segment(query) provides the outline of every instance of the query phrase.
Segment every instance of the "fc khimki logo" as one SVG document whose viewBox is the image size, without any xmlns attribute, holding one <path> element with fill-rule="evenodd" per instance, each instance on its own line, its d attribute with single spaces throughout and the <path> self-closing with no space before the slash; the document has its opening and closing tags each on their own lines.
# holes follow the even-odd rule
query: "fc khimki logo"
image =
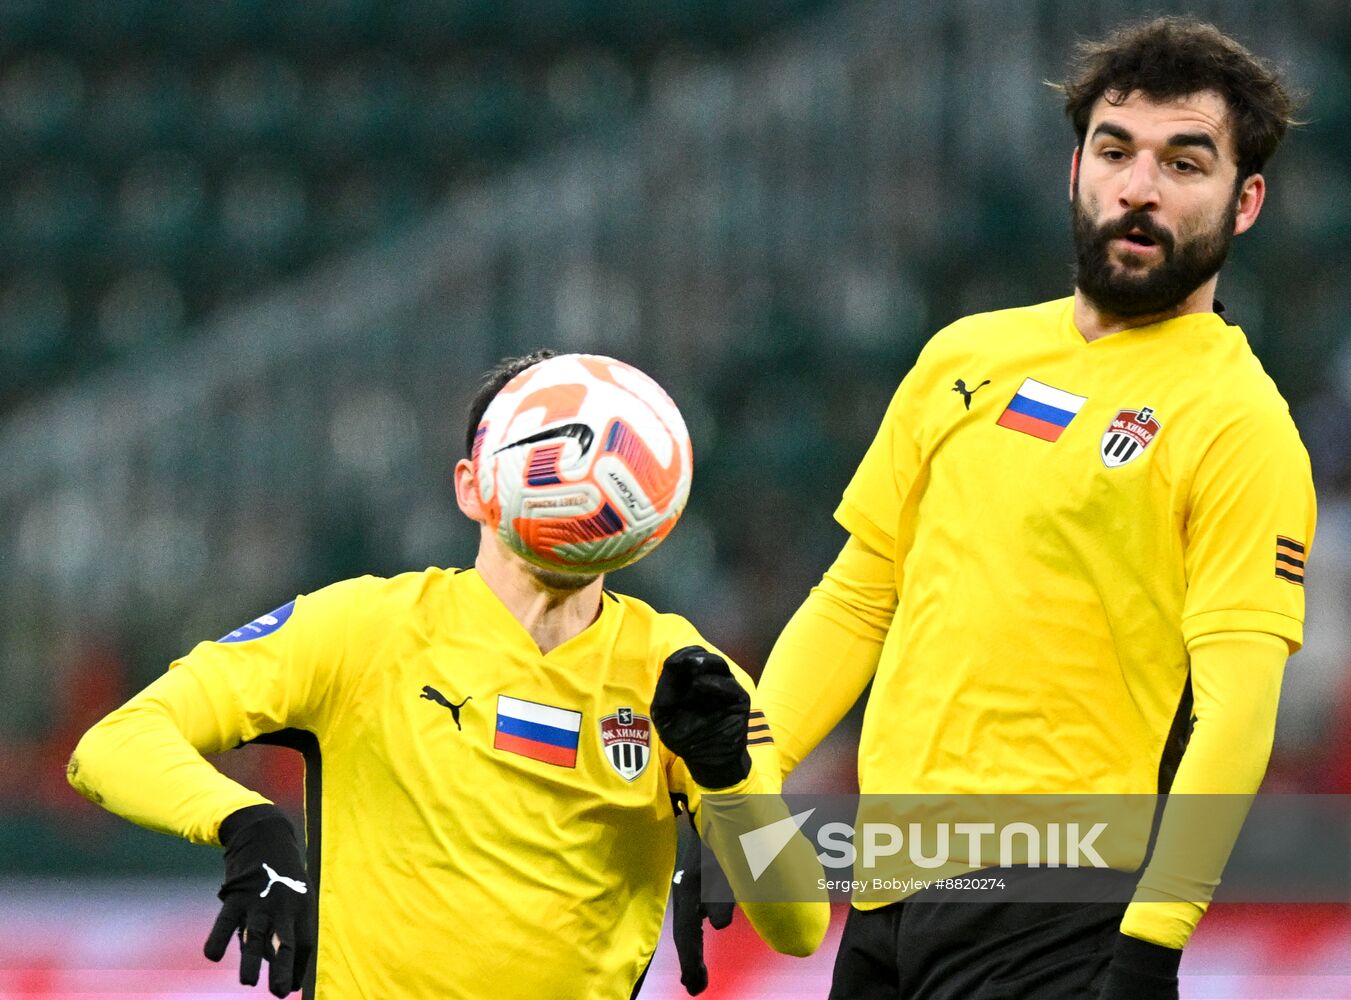
<svg viewBox="0 0 1351 1000">
<path fill-rule="evenodd" d="M 825 868 L 870 870 L 892 858 L 904 857 L 917 868 L 934 869 L 961 862 L 973 869 L 992 867 L 1109 868 L 1094 845 L 1109 824 L 1051 823 L 938 822 L 901 824 L 866 822 L 858 829 L 846 822 L 827 822 L 814 833 L 818 860 Z M 752 878 L 758 880 L 795 836 L 816 809 L 809 809 L 742 834 L 739 838 Z"/>
</svg>

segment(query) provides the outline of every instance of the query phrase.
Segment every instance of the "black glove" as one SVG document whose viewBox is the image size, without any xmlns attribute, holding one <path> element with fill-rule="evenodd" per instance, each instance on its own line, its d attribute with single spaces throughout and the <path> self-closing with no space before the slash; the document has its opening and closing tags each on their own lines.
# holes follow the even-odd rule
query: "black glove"
<svg viewBox="0 0 1351 1000">
<path fill-rule="evenodd" d="M 714 929 L 723 929 L 731 922 L 735 907 L 734 902 L 705 902 L 702 897 L 701 841 L 694 825 L 693 816 L 688 814 L 688 824 L 677 817 L 678 836 L 677 859 L 672 888 L 672 934 L 680 964 L 681 982 L 689 995 L 695 996 L 703 992 L 708 984 L 708 972 L 704 961 L 703 924 L 705 917 Z"/>
<path fill-rule="evenodd" d="M 1119 933 L 1099 1000 L 1178 1000 L 1179 994 L 1178 972 L 1182 954 L 1181 950 L 1161 946 Z"/>
<path fill-rule="evenodd" d="M 278 998 L 302 988 L 315 942 L 314 912 L 305 865 L 292 825 L 275 805 L 254 805 L 234 812 L 223 821 L 218 832 L 225 851 L 226 878 L 218 894 L 224 904 L 204 945 L 204 955 L 213 962 L 222 960 L 231 936 L 240 931 L 240 983 L 251 986 L 258 983 L 261 961 L 269 961 L 268 988 Z M 279 940 L 274 950 L 273 935 Z"/>
<path fill-rule="evenodd" d="M 751 761 L 746 745 L 751 697 L 733 676 L 725 660 L 716 654 L 697 646 L 687 646 L 670 655 L 665 661 L 651 704 L 651 716 L 661 740 L 671 752 L 683 759 L 693 779 L 706 789 L 725 788 L 740 782 L 750 773 Z"/>
</svg>

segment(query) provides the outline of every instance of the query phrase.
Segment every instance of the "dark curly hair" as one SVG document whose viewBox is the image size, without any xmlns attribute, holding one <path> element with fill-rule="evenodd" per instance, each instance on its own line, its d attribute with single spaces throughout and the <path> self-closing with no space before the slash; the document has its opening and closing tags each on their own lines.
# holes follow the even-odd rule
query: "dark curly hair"
<svg viewBox="0 0 1351 1000">
<path fill-rule="evenodd" d="M 1137 92 L 1155 101 L 1166 101 L 1209 90 L 1219 93 L 1229 106 L 1240 180 L 1260 172 L 1290 126 L 1299 124 L 1293 117 L 1303 97 L 1287 88 L 1276 68 L 1209 23 L 1188 17 L 1169 16 L 1121 25 L 1102 40 L 1079 42 L 1066 80 L 1053 86 L 1065 95 L 1065 110 L 1075 129 L 1081 147 L 1085 140 L 1091 112 L 1099 97 L 1118 105 Z"/>
<path fill-rule="evenodd" d="M 474 441 L 478 427 L 487 408 L 499 391 L 519 373 L 542 361 L 557 356 L 555 351 L 545 348 L 521 357 L 506 357 L 483 375 L 480 386 L 469 405 L 465 444 L 465 457 L 472 457 Z"/>
</svg>

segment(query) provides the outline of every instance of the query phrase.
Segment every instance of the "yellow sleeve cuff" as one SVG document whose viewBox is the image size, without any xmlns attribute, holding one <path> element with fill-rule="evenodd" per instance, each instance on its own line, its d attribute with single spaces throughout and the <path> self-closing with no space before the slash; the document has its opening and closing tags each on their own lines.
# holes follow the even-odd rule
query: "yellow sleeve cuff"
<svg viewBox="0 0 1351 1000">
<path fill-rule="evenodd" d="M 1288 655 L 1299 650 L 1302 644 L 1303 634 L 1303 623 L 1298 619 L 1273 611 L 1236 609 L 1232 610 L 1207 612 L 1190 616 L 1182 621 L 1183 642 L 1190 648 L 1197 640 L 1224 633 L 1268 634 L 1285 640 Z"/>
<path fill-rule="evenodd" d="M 890 555 L 896 548 L 896 539 L 887 530 L 880 526 L 855 506 L 846 498 L 837 507 L 834 513 L 835 520 L 849 532 L 852 537 L 856 538 L 876 552 Z"/>
<path fill-rule="evenodd" d="M 1183 949 L 1206 911 L 1208 904 L 1183 901 L 1172 902 L 1152 901 L 1134 901 L 1128 905 L 1120 926 L 1121 933 L 1148 942 L 1175 949 Z"/>
</svg>

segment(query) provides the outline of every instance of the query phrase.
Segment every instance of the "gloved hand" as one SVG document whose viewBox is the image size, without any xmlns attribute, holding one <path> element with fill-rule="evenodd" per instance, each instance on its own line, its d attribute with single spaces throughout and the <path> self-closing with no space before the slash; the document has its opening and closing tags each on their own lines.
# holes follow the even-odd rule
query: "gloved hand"
<svg viewBox="0 0 1351 1000">
<path fill-rule="evenodd" d="M 746 745 L 751 696 L 734 678 L 726 661 L 716 654 L 697 646 L 687 646 L 670 655 L 664 663 L 651 704 L 651 716 L 660 738 L 667 748 L 683 760 L 695 782 L 708 789 L 726 788 L 745 780 L 752 764 Z"/>
<path fill-rule="evenodd" d="M 715 929 L 723 929 L 731 922 L 736 905 L 729 899 L 725 902 L 705 902 L 702 896 L 701 842 L 691 814 L 687 813 L 688 823 L 677 818 L 678 838 L 676 867 L 672 887 L 672 934 L 679 961 L 682 984 L 689 995 L 695 996 L 703 992 L 708 984 L 708 972 L 704 960 L 704 919 Z"/>
<path fill-rule="evenodd" d="M 292 825 L 275 805 L 254 805 L 234 812 L 223 821 L 218 832 L 225 851 L 226 878 L 218 894 L 223 906 L 204 945 L 204 955 L 212 961 L 221 961 L 233 933 L 240 931 L 240 983 L 256 986 L 263 959 L 269 962 L 268 988 L 278 998 L 302 988 L 316 940 L 313 906 L 304 861 Z"/>
<path fill-rule="evenodd" d="M 1178 1000 L 1179 992 L 1178 972 L 1183 951 L 1134 938 L 1119 933 L 1099 1000 Z"/>
</svg>

